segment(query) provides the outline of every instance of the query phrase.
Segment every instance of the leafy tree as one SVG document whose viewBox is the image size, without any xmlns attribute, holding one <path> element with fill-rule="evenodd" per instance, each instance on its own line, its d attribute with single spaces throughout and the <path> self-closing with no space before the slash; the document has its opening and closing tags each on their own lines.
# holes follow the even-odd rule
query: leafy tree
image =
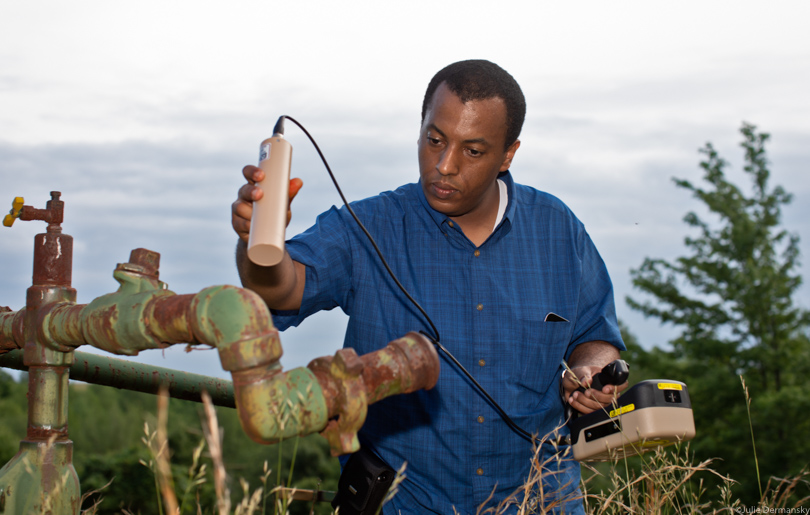
<svg viewBox="0 0 810 515">
<path fill-rule="evenodd" d="M 802 281 L 798 271 L 799 237 L 781 227 L 781 209 L 793 199 L 781 186 L 769 187 L 770 174 L 765 148 L 769 135 L 743 123 L 744 172 L 751 180 L 750 196 L 726 177 L 727 162 L 721 158 L 710 142 L 701 150 L 704 187 L 676 178 L 675 185 L 692 193 L 704 206 L 713 219 L 713 224 L 692 211 L 683 220 L 698 233 L 684 239 L 688 255 L 671 260 L 646 258 L 638 269 L 631 270 L 634 286 L 654 299 L 641 302 L 628 296 L 629 307 L 681 329 L 680 335 L 671 342 L 671 350 L 655 349 L 645 357 L 648 367 L 660 367 L 667 376 L 686 381 L 690 389 L 698 435 L 692 446 L 698 458 L 722 457 L 719 469 L 743 483 L 739 493 L 743 499 L 755 499 L 759 490 L 745 398 L 739 376 L 743 374 L 751 399 L 751 419 L 756 437 L 756 450 L 762 478 L 794 474 L 810 463 L 810 416 L 810 392 L 806 386 L 810 362 L 810 342 L 807 335 L 810 313 L 794 304 L 794 297 Z"/>
</svg>

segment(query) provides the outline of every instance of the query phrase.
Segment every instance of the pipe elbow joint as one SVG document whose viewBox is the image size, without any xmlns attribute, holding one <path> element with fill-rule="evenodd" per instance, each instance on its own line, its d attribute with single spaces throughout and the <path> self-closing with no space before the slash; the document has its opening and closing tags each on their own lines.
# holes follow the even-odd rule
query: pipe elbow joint
<svg viewBox="0 0 810 515">
<path fill-rule="evenodd" d="M 306 435 L 319 431 L 328 424 L 328 408 L 323 392 L 314 374 L 308 368 L 298 368 L 285 372 L 280 372 L 280 365 L 276 364 L 239 371 L 232 372 L 236 405 L 241 425 L 246 434 L 255 442 L 263 444 L 271 444 L 299 435 Z"/>
<path fill-rule="evenodd" d="M 351 348 L 339 349 L 333 357 L 317 357 L 306 367 L 283 372 L 278 362 L 232 371 L 236 404 L 243 430 L 256 442 L 270 444 L 294 436 L 318 432 L 329 441 L 331 452 L 335 456 L 355 452 L 360 448 L 357 433 L 365 422 L 369 405 L 389 396 L 432 388 L 438 379 L 439 359 L 434 347 L 426 338 L 416 333 L 409 333 L 404 337 L 392 342 L 384 348 L 361 357 Z"/>
<path fill-rule="evenodd" d="M 201 342 L 216 346 L 218 350 L 223 369 L 232 373 L 252 368 L 277 364 L 283 353 L 278 333 L 273 324 L 269 310 L 259 295 L 252 291 L 228 285 L 208 287 L 193 297 L 190 308 L 193 334 Z"/>
<path fill-rule="evenodd" d="M 315 374 L 326 396 L 330 419 L 321 434 L 329 441 L 334 456 L 358 451 L 360 445 L 356 434 L 365 422 L 369 405 L 392 395 L 410 393 L 420 389 L 431 389 L 437 383 L 440 364 L 435 348 L 424 336 L 413 332 L 393 341 L 382 349 L 360 356 L 351 348 L 345 348 L 338 351 L 333 358 L 324 357 L 313 360 L 308 366 Z"/>
</svg>

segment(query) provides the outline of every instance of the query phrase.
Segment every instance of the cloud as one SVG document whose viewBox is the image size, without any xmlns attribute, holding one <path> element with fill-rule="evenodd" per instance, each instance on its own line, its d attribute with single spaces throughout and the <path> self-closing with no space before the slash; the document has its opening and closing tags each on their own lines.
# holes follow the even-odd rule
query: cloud
<svg viewBox="0 0 810 515">
<path fill-rule="evenodd" d="M 59 188 L 66 203 L 64 230 L 75 238 L 73 281 L 81 304 L 118 288 L 111 275 L 116 263 L 127 261 L 131 248 L 144 247 L 161 253 L 161 277 L 175 293 L 194 293 L 212 284 L 238 284 L 233 258 L 234 237 L 229 222 L 230 204 L 242 182 L 240 168 L 255 157 L 234 151 L 198 147 L 183 139 L 163 142 L 133 141 L 111 144 L 0 145 L 0 164 L 4 169 L 3 190 L 9 196 L 24 195 L 28 204 L 43 208 L 50 190 Z M 628 271 L 648 256 L 671 258 L 683 252 L 682 237 L 688 232 L 681 219 L 687 210 L 700 207 L 670 181 L 675 176 L 699 180 L 697 142 L 705 140 L 698 127 L 686 124 L 650 132 L 594 120 L 554 117 L 532 119 L 513 171 L 518 180 L 552 192 L 568 203 L 585 223 L 614 278 L 619 313 L 645 345 L 664 344 L 672 334 L 627 309 L 622 301 L 631 291 Z M 347 196 L 351 201 L 416 179 L 415 124 L 395 115 L 391 120 L 354 117 L 344 134 L 343 113 L 314 119 L 314 130 Z M 308 227 L 320 211 L 340 202 L 314 150 L 295 127 L 288 125 L 287 136 L 294 141 L 294 175 L 304 176 L 306 187 L 294 205 L 294 218 L 288 236 Z M 39 222 L 20 222 L 1 233 L 0 266 L 11 273 L 0 275 L 0 305 L 22 308 L 25 290 L 30 284 L 31 242 L 34 234 L 44 229 Z M 345 333 L 345 316 L 336 310 L 281 336 L 286 350 L 285 366 L 301 366 L 316 356 L 333 354 Z M 805 195 L 802 177 L 809 157 L 800 133 L 789 133 L 784 140 L 775 134 L 774 180 Z M 223 376 L 213 353 L 184 353 L 181 348 L 164 352 L 146 351 L 139 359 L 177 368 Z M 739 162 L 736 127 L 729 127 L 721 145 L 728 160 Z M 806 233 L 806 206 L 797 203 L 789 220 L 791 229 Z"/>
<path fill-rule="evenodd" d="M 597 2 L 574 6 L 522 5 L 519 13 L 505 9 L 467 15 L 446 4 L 425 12 L 418 3 L 401 8 L 394 21 L 383 4 L 361 2 L 350 10 L 329 2 L 314 8 L 291 3 L 270 14 L 266 3 L 235 4 L 227 9 L 205 2 L 166 5 L 147 2 L 134 7 L 93 1 L 80 9 L 48 1 L 48 7 L 23 3 L 2 4 L 0 12 L 0 210 L 19 194 L 30 205 L 43 208 L 51 190 L 62 191 L 66 206 L 64 230 L 75 239 L 73 280 L 81 304 L 117 288 L 111 272 L 136 247 L 146 247 L 161 253 L 161 276 L 176 293 L 194 293 L 211 284 L 238 284 L 233 258 L 234 237 L 229 220 L 230 204 L 242 182 L 240 168 L 256 161 L 259 142 L 268 136 L 279 114 L 295 115 L 316 137 L 350 201 L 417 180 L 415 144 L 424 85 L 436 70 L 455 59 L 482 56 L 503 64 L 522 84 L 530 109 L 513 171 L 518 181 L 553 193 L 570 205 L 587 226 L 613 276 L 619 312 L 644 345 L 664 344 L 671 333 L 625 308 L 623 297 L 632 292 L 628 271 L 647 256 L 672 258 L 683 252 L 684 214 L 699 205 L 671 183 L 671 176 L 700 180 L 697 149 L 710 140 L 732 164 L 731 174 L 741 180 L 738 126 L 745 119 L 772 133 L 773 180 L 797 195 L 785 212 L 785 226 L 806 238 L 801 251 L 808 256 L 808 147 L 810 111 L 804 90 L 810 76 L 803 2 L 791 2 L 766 11 L 743 5 L 735 9 L 690 2 L 664 7 L 636 1 L 620 9 Z M 288 234 L 300 233 L 325 209 L 340 202 L 314 150 L 300 131 L 288 122 L 286 135 L 293 144 L 293 174 L 305 180 Z M 0 305 L 21 309 L 31 280 L 32 240 L 43 224 L 18 221 L 12 229 L 0 227 Z M 284 334 L 285 366 L 302 365 L 315 356 L 334 353 L 345 333 L 345 318 L 336 310 Z M 215 355 L 173 350 L 141 355 L 186 370 L 219 373 Z M 455 20 L 427 38 L 418 36 L 427 20 Z M 479 37 L 509 26 L 506 37 Z M 804 289 L 799 301 L 810 305 Z"/>
</svg>

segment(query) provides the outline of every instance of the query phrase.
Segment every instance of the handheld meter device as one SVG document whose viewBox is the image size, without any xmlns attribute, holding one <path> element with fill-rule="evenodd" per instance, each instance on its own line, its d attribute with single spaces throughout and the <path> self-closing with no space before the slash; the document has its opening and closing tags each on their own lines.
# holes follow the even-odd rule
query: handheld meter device
<svg viewBox="0 0 810 515">
<path fill-rule="evenodd" d="M 571 444 L 574 458 L 578 461 L 605 461 L 622 458 L 694 438 L 696 433 L 690 399 L 687 387 L 683 382 L 665 379 L 643 380 L 627 390 L 609 407 L 575 418 L 569 422 Z"/>
</svg>

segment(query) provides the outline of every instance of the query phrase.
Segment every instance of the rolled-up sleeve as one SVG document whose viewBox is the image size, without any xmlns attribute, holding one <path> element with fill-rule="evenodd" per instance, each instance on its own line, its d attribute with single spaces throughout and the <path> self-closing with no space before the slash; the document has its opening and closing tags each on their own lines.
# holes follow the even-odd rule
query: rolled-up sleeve
<svg viewBox="0 0 810 515">
<path fill-rule="evenodd" d="M 306 280 L 300 309 L 293 311 L 272 310 L 274 324 L 280 330 L 297 326 L 307 317 L 319 311 L 332 309 L 339 306 L 345 306 L 352 289 L 352 248 L 351 235 L 347 232 L 343 213 L 334 206 L 319 216 L 315 224 L 307 230 L 286 242 L 287 249 L 292 259 L 306 266 Z"/>
</svg>

